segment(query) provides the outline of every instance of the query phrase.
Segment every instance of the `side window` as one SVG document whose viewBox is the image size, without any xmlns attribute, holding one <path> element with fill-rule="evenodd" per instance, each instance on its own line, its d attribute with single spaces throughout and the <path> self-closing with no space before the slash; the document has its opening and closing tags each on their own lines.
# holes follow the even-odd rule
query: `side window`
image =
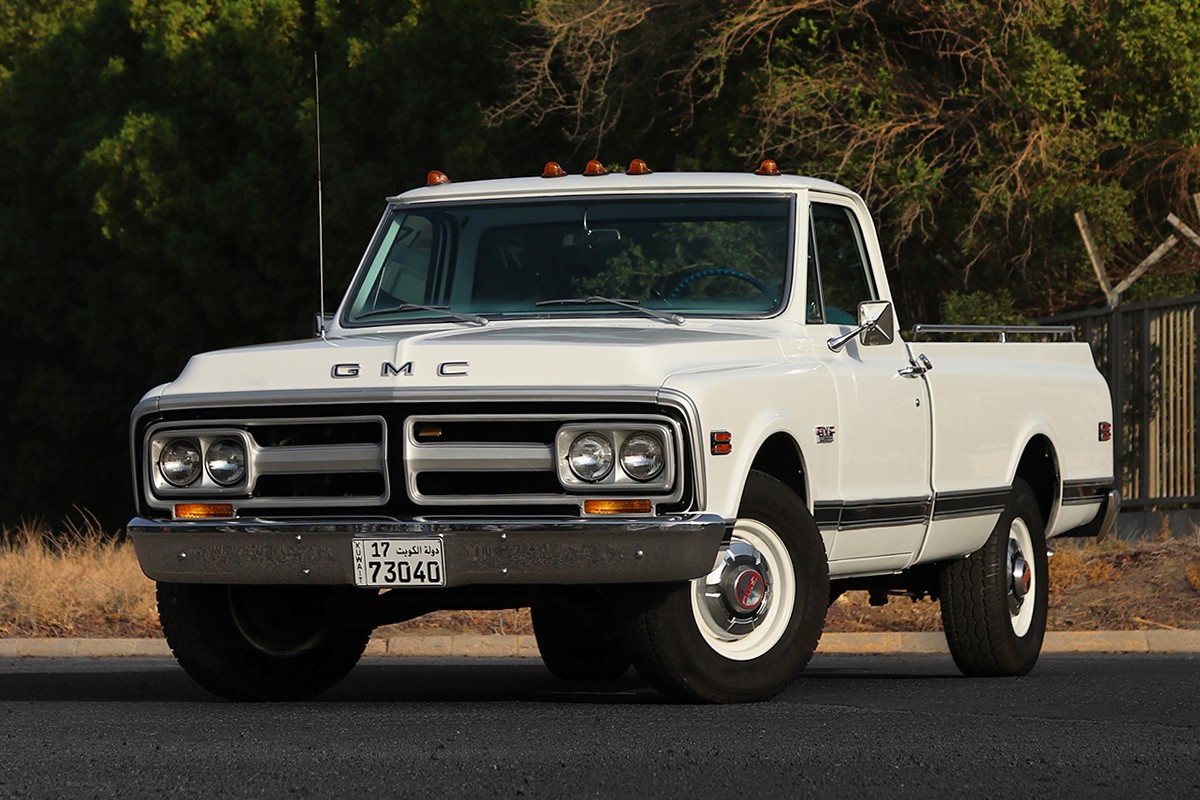
<svg viewBox="0 0 1200 800">
<path fill-rule="evenodd" d="M 821 312 L 825 322 L 832 324 L 857 324 L 857 303 L 876 298 L 862 234 L 852 211 L 846 207 L 823 203 L 812 203 L 810 209 L 810 255 L 815 251 L 815 258 L 810 258 L 810 296 L 813 289 L 812 264 L 815 263 L 820 292 L 819 308 L 813 308 L 814 301 L 810 299 L 809 321 L 814 321 L 817 312 Z"/>
</svg>

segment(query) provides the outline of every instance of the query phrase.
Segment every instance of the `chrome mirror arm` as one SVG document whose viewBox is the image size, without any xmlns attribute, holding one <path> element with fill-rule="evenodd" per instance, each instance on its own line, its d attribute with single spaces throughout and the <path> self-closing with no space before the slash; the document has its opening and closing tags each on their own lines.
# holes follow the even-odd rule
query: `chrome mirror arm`
<svg viewBox="0 0 1200 800">
<path fill-rule="evenodd" d="M 862 333 L 873 330 L 877 328 L 877 320 L 867 320 L 848 332 L 839 336 L 831 338 L 827 341 L 827 345 L 832 352 L 839 352 L 848 342 Z"/>
</svg>

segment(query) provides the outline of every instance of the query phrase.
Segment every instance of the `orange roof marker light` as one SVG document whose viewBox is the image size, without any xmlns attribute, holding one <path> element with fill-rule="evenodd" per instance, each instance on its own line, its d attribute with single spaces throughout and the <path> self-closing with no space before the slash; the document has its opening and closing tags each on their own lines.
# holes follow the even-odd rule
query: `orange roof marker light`
<svg viewBox="0 0 1200 800">
<path fill-rule="evenodd" d="M 444 184 L 448 184 L 452 182 L 446 174 L 437 170 L 428 171 L 426 185 L 431 186 Z"/>
<path fill-rule="evenodd" d="M 594 159 L 588 161 L 583 174 L 586 176 L 599 176 L 607 174 L 607 170 L 600 161 Z"/>
<path fill-rule="evenodd" d="M 631 162 L 627 171 L 627 174 L 632 175 L 644 175 L 653 173 L 644 160 L 635 158 Z"/>
<path fill-rule="evenodd" d="M 566 176 L 567 173 L 557 162 L 552 161 L 547 162 L 541 175 L 544 178 L 554 178 Z"/>
<path fill-rule="evenodd" d="M 782 175 L 775 161 L 770 159 L 765 159 L 754 173 L 758 175 L 777 176 Z"/>
</svg>

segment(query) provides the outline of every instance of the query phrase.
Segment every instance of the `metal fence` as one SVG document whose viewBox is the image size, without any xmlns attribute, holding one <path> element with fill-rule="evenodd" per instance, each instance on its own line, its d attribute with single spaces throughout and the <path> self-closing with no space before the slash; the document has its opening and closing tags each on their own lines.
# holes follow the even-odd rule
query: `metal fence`
<svg viewBox="0 0 1200 800">
<path fill-rule="evenodd" d="M 1125 508 L 1135 509 L 1200 504 L 1198 415 L 1200 335 L 1200 295 L 1055 316 L 1046 322 L 1075 325 L 1079 338 L 1091 344 L 1098 368 L 1108 380 L 1113 399 L 1116 467 Z"/>
</svg>

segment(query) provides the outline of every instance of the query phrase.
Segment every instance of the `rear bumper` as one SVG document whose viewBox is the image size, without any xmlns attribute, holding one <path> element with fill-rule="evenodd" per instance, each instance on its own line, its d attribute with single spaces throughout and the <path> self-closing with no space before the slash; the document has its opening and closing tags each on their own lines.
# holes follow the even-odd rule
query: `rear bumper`
<svg viewBox="0 0 1200 800">
<path fill-rule="evenodd" d="M 573 584 L 661 582 L 691 579 L 709 572 L 727 527 L 723 518 L 708 513 L 661 518 L 540 518 L 296 520 L 157 521 L 135 517 L 127 527 L 144 573 L 153 580 L 167 582 L 269 584 L 354 585 L 353 539 L 441 539 L 447 587 L 486 584 Z"/>
</svg>

